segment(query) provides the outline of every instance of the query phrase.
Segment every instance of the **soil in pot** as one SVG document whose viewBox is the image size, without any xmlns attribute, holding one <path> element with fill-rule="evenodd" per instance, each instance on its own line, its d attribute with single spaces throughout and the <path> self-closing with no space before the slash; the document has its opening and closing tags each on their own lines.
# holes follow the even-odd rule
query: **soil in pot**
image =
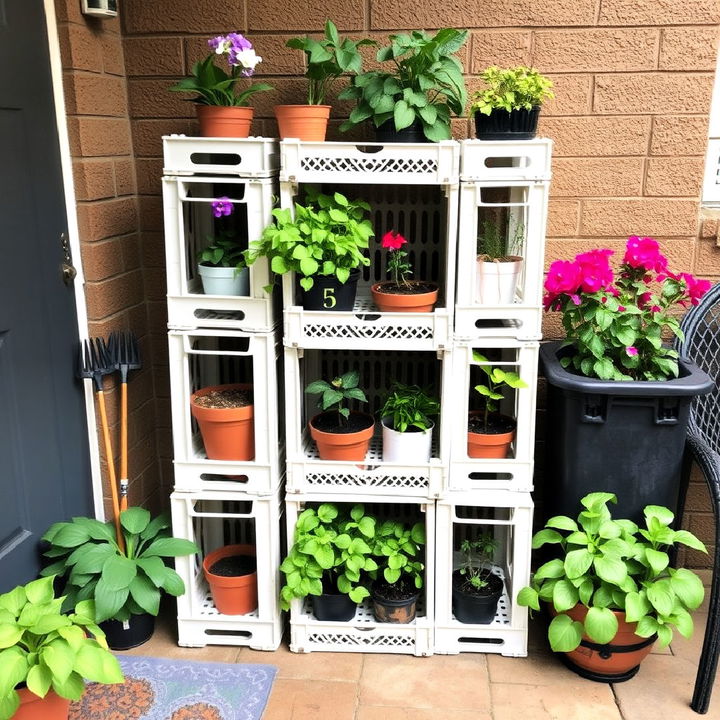
<svg viewBox="0 0 720 720">
<path fill-rule="evenodd" d="M 496 615 L 498 603 L 503 591 L 503 583 L 500 577 L 492 572 L 484 578 L 488 585 L 477 588 L 470 583 L 457 569 L 452 575 L 452 606 L 455 617 L 460 623 L 475 624 L 488 624 L 492 622 Z"/>
<path fill-rule="evenodd" d="M 438 296 L 438 287 L 435 283 L 419 281 L 406 284 L 390 282 L 378 283 L 372 286 L 371 291 L 375 303 L 382 312 L 432 312 Z"/>
<path fill-rule="evenodd" d="M 100 623 L 100 627 L 105 633 L 109 647 L 113 650 L 126 650 L 140 646 L 149 640 L 153 636 L 155 625 L 155 616 L 147 613 L 131 615 L 127 623 L 117 620 L 108 620 Z"/>
<path fill-rule="evenodd" d="M 258 607 L 257 586 L 256 557 L 255 547 L 251 545 L 229 545 L 213 551 L 204 557 L 203 564 L 204 575 L 209 585 L 215 606 L 220 613 L 227 615 L 241 615 L 253 612 Z M 215 573 L 216 566 L 220 572 Z"/>
<path fill-rule="evenodd" d="M 224 577 L 237 577 L 247 575 L 256 571 L 257 565 L 255 556 L 241 555 L 231 555 L 222 558 L 213 563 L 209 568 L 209 572 L 214 575 Z"/>
<path fill-rule="evenodd" d="M 375 581 L 371 588 L 371 594 L 374 616 L 377 621 L 398 624 L 405 624 L 414 621 L 416 614 L 416 606 L 420 591 L 411 583 L 402 578 L 397 583 L 389 584 L 383 581 Z"/>
<path fill-rule="evenodd" d="M 20 705 L 13 716 L 13 720 L 67 720 L 69 714 L 70 700 L 63 698 L 56 694 L 54 690 L 50 689 L 44 699 L 29 691 L 24 685 L 16 688 L 20 698 Z"/>
<path fill-rule="evenodd" d="M 320 459 L 325 460 L 350 461 L 360 461 L 365 459 L 374 430 L 374 419 L 366 413 L 352 412 L 344 425 L 339 424 L 337 412 L 327 412 L 314 416 L 309 423 L 311 436 L 316 443 Z"/>
<path fill-rule="evenodd" d="M 472 458 L 487 458 L 498 459 L 507 457 L 515 435 L 516 421 L 506 416 L 495 413 L 491 413 L 488 418 L 487 431 L 485 427 L 483 411 L 471 411 L 468 420 L 468 456 Z"/>
<path fill-rule="evenodd" d="M 196 396 L 194 400 L 194 404 L 199 407 L 216 409 L 237 408 L 244 407 L 252 405 L 252 391 L 248 388 L 237 388 L 213 389 L 201 396 Z"/>
</svg>

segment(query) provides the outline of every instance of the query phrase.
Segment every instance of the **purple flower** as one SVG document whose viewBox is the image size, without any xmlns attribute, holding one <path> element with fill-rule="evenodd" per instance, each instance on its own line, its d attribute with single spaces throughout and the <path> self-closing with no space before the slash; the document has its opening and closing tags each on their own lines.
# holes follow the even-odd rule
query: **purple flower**
<svg viewBox="0 0 720 720">
<path fill-rule="evenodd" d="M 218 36 L 207 41 L 208 45 L 215 53 L 220 54 L 224 52 L 225 48 L 226 38 L 223 36 Z"/>
<path fill-rule="evenodd" d="M 235 50 L 237 52 L 244 50 L 252 50 L 253 47 L 249 40 L 242 35 L 238 33 L 228 33 L 227 40 L 229 41 L 231 50 Z"/>
<path fill-rule="evenodd" d="M 625 349 L 628 356 L 633 357 L 638 355 L 638 351 L 636 347 L 632 346 L 629 346 L 625 348 Z"/>
<path fill-rule="evenodd" d="M 233 213 L 234 207 L 227 196 L 224 196 L 214 201 L 211 204 L 214 217 L 219 218 L 223 216 L 228 216 Z"/>
</svg>

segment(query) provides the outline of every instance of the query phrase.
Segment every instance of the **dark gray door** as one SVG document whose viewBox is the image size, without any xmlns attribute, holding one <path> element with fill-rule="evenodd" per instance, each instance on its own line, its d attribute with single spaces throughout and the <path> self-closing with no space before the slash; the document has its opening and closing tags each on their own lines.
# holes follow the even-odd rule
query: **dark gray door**
<svg viewBox="0 0 720 720">
<path fill-rule="evenodd" d="M 43 0 L 0 0 L 0 593 L 34 578 L 39 568 L 38 539 L 52 522 L 92 511 L 86 423 L 82 384 L 73 378 L 78 334 L 73 285 L 65 286 L 61 276 L 61 236 L 67 228 Z"/>
</svg>

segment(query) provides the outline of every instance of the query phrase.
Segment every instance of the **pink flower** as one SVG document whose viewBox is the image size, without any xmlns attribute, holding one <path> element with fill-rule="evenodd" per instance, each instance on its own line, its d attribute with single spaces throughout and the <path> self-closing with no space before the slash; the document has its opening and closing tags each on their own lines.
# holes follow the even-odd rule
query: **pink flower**
<svg viewBox="0 0 720 720">
<path fill-rule="evenodd" d="M 407 241 L 403 236 L 391 230 L 384 234 L 381 244 L 384 249 L 397 250 L 401 248 Z"/>
<path fill-rule="evenodd" d="M 660 253 L 658 243 L 652 238 L 646 237 L 630 236 L 627 242 L 623 263 L 637 269 L 639 268 L 660 273 L 667 271 L 667 259 Z"/>
<path fill-rule="evenodd" d="M 626 307 L 621 305 L 619 305 L 617 309 L 618 309 L 619 312 L 624 312 L 626 311 Z"/>
<path fill-rule="evenodd" d="M 634 357 L 638 355 L 638 351 L 636 347 L 632 346 L 629 346 L 625 348 L 627 355 L 631 357 Z"/>
<path fill-rule="evenodd" d="M 556 295 L 564 293 L 574 293 L 579 289 L 582 279 L 580 267 L 576 262 L 559 260 L 552 263 L 549 269 L 544 285 L 545 289 L 549 294 Z"/>
<path fill-rule="evenodd" d="M 677 279 L 684 282 L 687 289 L 687 293 L 693 306 L 694 305 L 698 305 L 700 300 L 711 287 L 712 283 L 708 280 L 695 278 L 692 274 L 686 273 L 681 273 Z"/>
<path fill-rule="evenodd" d="M 613 254 L 613 251 L 608 249 L 597 249 L 577 255 L 575 261 L 579 264 L 582 277 L 581 289 L 585 292 L 592 293 L 598 292 L 605 289 L 613 283 L 614 278 L 612 269 L 610 267 L 608 257 Z"/>
<path fill-rule="evenodd" d="M 223 216 L 228 216 L 232 214 L 234 209 L 233 205 L 227 196 L 223 196 L 211 203 L 211 205 L 214 217 L 219 218 Z"/>
<path fill-rule="evenodd" d="M 641 294 L 638 298 L 637 303 L 639 309 L 645 309 L 647 305 L 652 297 L 652 292 L 646 292 Z"/>
</svg>

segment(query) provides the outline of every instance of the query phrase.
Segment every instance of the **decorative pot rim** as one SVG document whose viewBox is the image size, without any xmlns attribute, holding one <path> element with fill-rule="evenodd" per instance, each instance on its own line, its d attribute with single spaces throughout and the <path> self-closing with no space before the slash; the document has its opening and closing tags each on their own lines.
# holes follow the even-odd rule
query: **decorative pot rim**
<svg viewBox="0 0 720 720">
<path fill-rule="evenodd" d="M 245 389 L 253 392 L 253 383 L 229 383 L 224 384 L 205 386 L 192 393 L 190 398 L 191 412 L 196 419 L 207 420 L 207 417 L 199 418 L 199 414 L 207 416 L 208 412 L 213 415 L 213 421 L 217 422 L 243 420 L 248 420 L 254 418 L 254 401 L 247 405 L 231 408 L 211 408 L 199 406 L 194 402 L 196 397 L 208 394 L 211 390 L 226 389 Z"/>
<path fill-rule="evenodd" d="M 252 115 L 255 109 L 251 106 L 235 106 L 209 105 L 205 103 L 196 103 L 196 109 L 198 113 L 213 114 L 221 114 L 232 115 L 236 114 L 242 116 Z"/>
<path fill-rule="evenodd" d="M 280 108 L 319 108 L 331 110 L 332 106 L 331 105 L 321 104 L 302 104 L 298 103 L 296 104 L 289 103 L 285 104 L 277 104 L 273 106 L 273 109 Z"/>
<path fill-rule="evenodd" d="M 206 555 L 203 559 L 202 565 L 205 576 L 208 581 L 223 583 L 230 580 L 232 585 L 235 583 L 231 581 L 242 581 L 237 584 L 246 584 L 248 580 L 257 575 L 257 569 L 253 572 L 235 576 L 222 576 L 211 573 L 209 568 L 218 560 L 235 555 L 243 555 L 257 558 L 257 547 L 249 544 L 231 544 L 217 548 Z"/>
<path fill-rule="evenodd" d="M 467 433 L 469 436 L 480 437 L 490 437 L 501 438 L 505 436 L 512 435 L 517 430 L 517 419 L 501 413 L 496 413 L 496 416 L 504 418 L 512 422 L 514 425 L 513 429 L 504 433 L 481 433 L 473 432 L 468 429 Z M 482 410 L 470 410 L 468 413 L 468 417 L 476 416 L 482 413 Z"/>
<path fill-rule="evenodd" d="M 522 256 L 512 255 L 501 258 L 497 258 L 489 260 L 485 259 L 488 256 L 482 255 L 476 255 L 476 262 L 489 265 L 507 265 L 519 263 L 522 263 L 524 259 Z"/>
<path fill-rule="evenodd" d="M 312 422 L 319 416 L 333 412 L 334 411 L 324 411 L 313 416 L 308 422 L 312 436 L 318 435 L 322 438 L 343 436 L 352 438 L 369 432 L 370 437 L 373 434 L 375 426 L 375 419 L 371 414 L 364 412 L 355 410 L 351 410 L 350 413 L 356 415 L 364 416 L 370 418 L 373 423 L 368 427 L 354 432 L 346 433 L 337 433 L 329 432 L 317 429 Z"/>
<path fill-rule="evenodd" d="M 382 286 L 395 285 L 394 281 L 383 281 L 375 283 L 371 286 L 371 293 L 380 293 L 381 295 L 392 295 L 418 297 L 429 296 L 439 293 L 439 283 L 432 281 L 414 280 L 407 283 L 410 285 L 417 285 L 421 284 L 434 286 L 434 289 L 419 293 L 382 293 L 377 289 Z"/>
</svg>

